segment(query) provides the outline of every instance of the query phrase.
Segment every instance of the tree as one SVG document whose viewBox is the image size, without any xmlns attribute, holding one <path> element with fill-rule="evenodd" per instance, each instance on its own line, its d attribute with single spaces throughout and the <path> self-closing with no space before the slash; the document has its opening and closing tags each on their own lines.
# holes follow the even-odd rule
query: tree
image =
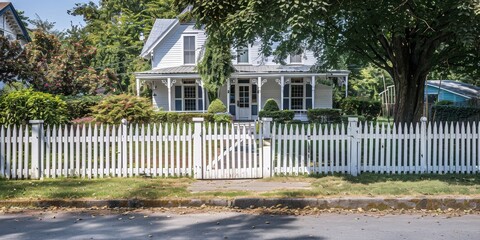
<svg viewBox="0 0 480 240">
<path fill-rule="evenodd" d="M 70 95 L 84 94 L 95 95 L 96 91 L 102 88 L 108 90 L 115 78 L 109 69 L 98 71 L 90 65 L 96 53 L 95 48 L 87 45 L 85 41 L 72 39 L 61 41 L 54 35 L 39 31 L 34 32 L 32 42 L 26 46 L 26 54 L 33 73 L 27 81 L 34 89 L 41 91 L 55 94 Z"/>
<path fill-rule="evenodd" d="M 150 65 L 145 61 L 139 57 L 144 43 L 140 38 L 141 33 L 149 33 L 156 18 L 170 18 L 175 17 L 178 10 L 173 4 L 173 0 L 141 0 L 137 1 L 113 0 L 102 0 L 98 5 L 93 2 L 82 4 L 77 4 L 73 9 L 69 10 L 69 14 L 76 16 L 82 16 L 87 24 L 84 28 L 86 41 L 93 46 L 96 46 L 97 51 L 91 65 L 97 69 L 109 68 L 113 70 L 118 79 L 117 87 L 119 92 L 126 92 L 131 82 L 135 82 L 133 78 L 132 72 L 147 70 Z"/>
<path fill-rule="evenodd" d="M 24 78 L 29 75 L 29 67 L 24 49 L 23 49 L 18 41 L 12 41 L 0 35 L 0 81 L 7 84 L 18 81 L 20 79 Z"/>
<path fill-rule="evenodd" d="M 325 61 L 319 64 L 327 67 L 337 61 L 339 56 L 347 55 L 349 60 L 364 63 L 369 62 L 387 71 L 392 78 L 396 88 L 395 121 L 400 122 L 411 122 L 419 119 L 423 112 L 422 106 L 425 82 L 428 74 L 435 69 L 443 70 L 445 65 L 457 66 L 469 69 L 478 69 L 480 61 L 480 5 L 477 0 L 446 0 L 442 1 L 420 0 L 388 0 L 379 2 L 374 0 L 343 0 L 279 1 L 249 0 L 242 1 L 224 0 L 215 2 L 196 0 L 176 0 L 181 4 L 192 4 L 193 8 L 192 13 L 198 24 L 204 26 L 209 37 L 215 39 L 205 46 L 210 49 L 214 45 L 235 46 L 252 42 L 259 37 L 263 42 L 261 52 L 266 55 L 273 54 L 277 62 L 282 62 L 291 52 L 303 47 L 315 51 L 318 56 L 322 56 Z M 274 51 L 270 46 L 275 42 L 280 43 Z"/>
</svg>

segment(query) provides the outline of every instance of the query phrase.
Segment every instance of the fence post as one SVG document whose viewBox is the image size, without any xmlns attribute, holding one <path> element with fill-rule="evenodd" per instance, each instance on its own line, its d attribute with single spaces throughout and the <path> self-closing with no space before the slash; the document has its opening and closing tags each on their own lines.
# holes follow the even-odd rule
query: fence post
<svg viewBox="0 0 480 240">
<path fill-rule="evenodd" d="M 197 179 L 202 179 L 203 177 L 202 152 L 203 145 L 202 147 L 202 125 L 204 121 L 204 118 L 193 118 L 194 125 L 193 142 L 193 152 L 194 178 Z"/>
<path fill-rule="evenodd" d="M 420 132 L 421 130 L 420 142 L 421 140 L 420 147 L 420 156 L 421 172 L 424 173 L 428 171 L 427 158 L 427 145 L 428 139 L 426 126 L 427 122 L 427 118 L 425 117 L 421 117 L 420 122 L 421 120 Z"/>
<path fill-rule="evenodd" d="M 359 143 L 358 138 L 358 118 L 348 118 L 348 131 L 347 135 L 349 136 L 349 149 L 348 147 L 349 153 L 347 154 L 349 165 L 350 165 L 349 170 L 351 175 L 354 176 L 358 176 L 359 172 L 358 146 Z"/>
<path fill-rule="evenodd" d="M 122 119 L 121 121 L 122 127 L 122 138 L 121 157 L 121 161 L 122 165 L 121 168 L 118 166 L 121 171 L 121 175 L 124 177 L 128 176 L 127 175 L 127 145 L 128 147 L 127 140 L 127 132 L 128 122 L 126 119 Z"/>
<path fill-rule="evenodd" d="M 42 120 L 30 120 L 29 123 L 31 124 L 32 128 L 32 146 L 31 144 L 32 150 L 32 156 L 31 169 L 32 173 L 31 175 L 32 179 L 43 179 L 43 170 L 42 166 L 43 158 L 42 147 L 44 143 L 43 132 L 44 134 L 43 124 L 44 126 L 44 121 Z"/>
<path fill-rule="evenodd" d="M 263 177 L 272 177 L 272 169 L 271 138 L 271 124 L 273 119 L 271 118 L 262 118 L 262 126 L 261 131 L 262 131 L 260 135 L 262 138 L 261 140 L 263 144 L 261 145 L 262 149 L 263 171 Z"/>
</svg>

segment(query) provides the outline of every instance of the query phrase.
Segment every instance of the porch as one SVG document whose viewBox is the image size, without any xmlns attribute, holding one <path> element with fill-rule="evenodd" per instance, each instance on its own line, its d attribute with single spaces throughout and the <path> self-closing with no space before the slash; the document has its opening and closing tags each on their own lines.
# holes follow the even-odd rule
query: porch
<svg viewBox="0 0 480 240">
<path fill-rule="evenodd" d="M 279 71 L 278 66 L 259 66 L 237 67 L 238 72 L 234 73 L 227 83 L 218 89 L 218 98 L 222 101 L 236 121 L 247 121 L 256 120 L 265 103 L 269 99 L 274 99 L 281 110 L 293 110 L 295 114 L 295 119 L 303 121 L 307 120 L 306 110 L 316 108 L 333 108 L 333 91 L 334 85 L 348 85 L 348 71 L 332 71 L 324 73 L 314 73 L 302 68 L 289 66 L 288 71 Z M 189 112 L 206 112 L 210 102 L 202 79 L 192 67 L 181 66 L 183 67 L 153 70 L 136 74 L 137 92 L 139 96 L 141 84 L 148 84 L 152 90 L 152 100 L 155 107 L 166 111 Z M 278 72 L 270 71 L 274 69 Z"/>
</svg>

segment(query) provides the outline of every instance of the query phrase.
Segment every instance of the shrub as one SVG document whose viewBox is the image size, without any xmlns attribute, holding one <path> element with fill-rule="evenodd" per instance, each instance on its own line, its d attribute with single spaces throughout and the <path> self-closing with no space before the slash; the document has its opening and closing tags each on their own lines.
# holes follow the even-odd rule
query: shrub
<svg viewBox="0 0 480 240">
<path fill-rule="evenodd" d="M 231 123 L 233 119 L 231 114 L 226 113 L 218 113 L 213 116 L 214 120 L 214 122 L 219 123 Z"/>
<path fill-rule="evenodd" d="M 116 95 L 110 96 L 101 101 L 98 105 L 92 107 L 92 114 L 96 121 L 99 122 L 113 124 L 120 124 L 122 119 L 126 119 L 130 123 L 143 123 L 148 122 L 152 120 L 154 115 L 154 111 L 148 99 L 129 95 L 122 94 L 120 95 Z"/>
<path fill-rule="evenodd" d="M 101 96 L 70 96 L 62 98 L 66 101 L 69 119 L 77 119 L 87 117 L 91 115 L 92 114 L 92 110 L 91 108 L 95 106 L 101 101 L 103 97 Z"/>
<path fill-rule="evenodd" d="M 359 99 L 354 97 L 349 97 L 344 99 L 343 99 L 341 103 L 341 107 L 344 113 L 350 115 L 360 115 L 365 116 L 365 118 L 369 121 L 374 120 L 380 114 L 381 110 L 381 102 L 379 101 Z"/>
<path fill-rule="evenodd" d="M 310 122 L 319 123 L 336 123 L 341 122 L 341 117 L 342 111 L 339 109 L 309 109 L 307 112 L 307 116 Z"/>
<path fill-rule="evenodd" d="M 275 111 L 279 111 L 280 110 L 278 105 L 276 101 L 273 99 L 268 99 L 265 103 L 264 108 L 263 106 L 263 111 L 271 112 Z"/>
<path fill-rule="evenodd" d="M 214 113 L 212 114 L 219 113 L 225 113 L 227 110 L 226 106 L 223 103 L 220 99 L 215 99 L 215 100 L 211 102 L 208 108 L 208 113 Z"/>
<path fill-rule="evenodd" d="M 272 118 L 274 122 L 283 123 L 294 120 L 293 119 L 295 114 L 294 111 L 289 110 L 271 111 L 267 111 L 263 110 L 259 112 L 259 118 L 270 117 Z"/>
<path fill-rule="evenodd" d="M 30 89 L 25 89 L 27 90 L 14 91 L 2 96 L 0 102 L 0 124 L 27 124 L 31 120 L 44 120 L 45 124 L 62 124 L 68 121 L 66 106 L 65 102 L 57 96 L 50 94 L 34 91 Z"/>
<path fill-rule="evenodd" d="M 432 108 L 432 115 L 434 121 L 476 121 L 480 120 L 480 108 L 476 107 L 453 106 L 449 105 L 433 105 Z"/>
</svg>

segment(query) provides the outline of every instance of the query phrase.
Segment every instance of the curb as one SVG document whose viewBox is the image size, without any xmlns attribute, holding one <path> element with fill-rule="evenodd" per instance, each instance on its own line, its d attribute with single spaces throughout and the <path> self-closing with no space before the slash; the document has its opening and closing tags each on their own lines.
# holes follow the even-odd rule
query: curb
<svg viewBox="0 0 480 240">
<path fill-rule="evenodd" d="M 299 209 L 307 207 L 314 207 L 320 209 L 330 209 L 332 208 L 350 210 L 360 208 L 364 210 L 410 209 L 421 210 L 435 210 L 439 209 L 444 210 L 450 209 L 463 210 L 473 210 L 480 211 L 480 198 L 420 198 L 330 198 L 326 199 L 308 198 L 239 198 L 231 200 L 223 199 L 212 199 L 208 200 L 196 199 L 177 199 L 155 200 L 126 199 L 124 200 L 24 200 L 10 201 L 6 200 L 0 201 L 0 207 L 10 208 L 11 207 L 25 208 L 32 207 L 38 208 L 57 207 L 80 208 L 151 208 L 194 207 L 210 206 L 213 207 L 227 207 L 244 209 L 251 208 L 276 208 L 287 207 L 291 209 Z"/>
</svg>

